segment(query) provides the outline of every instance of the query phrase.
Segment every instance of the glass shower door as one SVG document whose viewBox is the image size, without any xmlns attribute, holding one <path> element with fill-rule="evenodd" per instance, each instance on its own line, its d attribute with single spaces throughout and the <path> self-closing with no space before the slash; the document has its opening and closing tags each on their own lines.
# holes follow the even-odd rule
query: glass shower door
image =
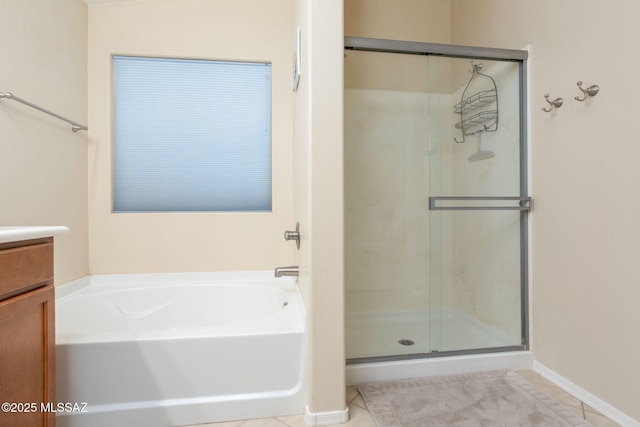
<svg viewBox="0 0 640 427">
<path fill-rule="evenodd" d="M 348 363 L 428 357 L 440 355 L 522 349 L 527 345 L 526 303 L 526 262 L 527 212 L 531 203 L 527 195 L 523 88 L 524 52 L 386 40 L 346 38 L 344 112 L 346 343 Z"/>
<path fill-rule="evenodd" d="M 430 99 L 429 108 L 429 158 L 430 278 L 429 285 L 430 321 L 430 352 L 444 352 L 499 348 L 517 348 L 526 344 L 524 305 L 526 301 L 526 212 L 531 207 L 526 192 L 526 157 L 524 139 L 521 62 L 480 60 L 461 58 L 431 57 L 429 64 Z"/>
</svg>

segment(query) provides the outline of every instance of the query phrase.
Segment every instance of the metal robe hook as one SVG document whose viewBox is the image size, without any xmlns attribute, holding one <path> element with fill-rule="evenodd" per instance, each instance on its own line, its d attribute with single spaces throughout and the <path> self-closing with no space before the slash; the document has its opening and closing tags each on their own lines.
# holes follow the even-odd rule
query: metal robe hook
<svg viewBox="0 0 640 427">
<path fill-rule="evenodd" d="M 563 104 L 564 101 L 563 98 L 557 98 L 551 101 L 549 101 L 549 94 L 545 94 L 544 96 L 546 101 L 551 105 L 548 109 L 542 108 L 542 111 L 547 112 L 551 112 L 554 108 L 556 109 L 560 108 Z"/>
<path fill-rule="evenodd" d="M 587 98 L 592 97 L 598 94 L 599 90 L 600 89 L 598 85 L 593 85 L 587 88 L 588 89 L 583 89 L 582 86 L 583 82 L 578 80 L 577 84 L 578 88 L 582 91 L 583 95 L 582 99 L 577 96 L 574 99 L 581 102 L 585 101 Z"/>
</svg>

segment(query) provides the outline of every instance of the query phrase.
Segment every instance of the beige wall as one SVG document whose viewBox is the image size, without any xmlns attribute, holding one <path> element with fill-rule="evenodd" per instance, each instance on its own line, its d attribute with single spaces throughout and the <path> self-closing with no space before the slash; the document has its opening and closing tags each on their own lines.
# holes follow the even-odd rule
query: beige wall
<svg viewBox="0 0 640 427">
<path fill-rule="evenodd" d="M 66 123 L 11 100 L 3 99 L 0 103 L 0 174 L 2 207 L 0 211 L 0 225 L 62 225 L 70 228 L 71 233 L 55 238 L 55 280 L 57 285 L 86 275 L 88 270 L 87 229 L 87 138 L 84 130 L 74 134 Z M 3 69 L 0 79 L 0 91 L 6 91 L 84 124 L 87 119 L 87 79 L 86 75 L 87 35 L 87 6 L 80 0 L 1 0 L 0 7 L 3 23 L 0 27 L 0 37 L 3 41 L 2 57 Z"/>
<path fill-rule="evenodd" d="M 345 36 L 416 41 L 438 43 L 450 43 L 450 0 L 344 0 L 345 28 Z"/>
<path fill-rule="evenodd" d="M 638 69 L 637 42 L 640 35 L 637 24 L 640 5 L 632 1 L 610 2 L 599 0 L 533 1 L 519 0 L 452 0 L 453 43 L 515 48 L 532 45 L 531 74 L 531 134 L 532 192 L 535 202 L 532 218 L 532 259 L 533 349 L 539 362 L 639 421 L 640 371 L 636 367 L 640 351 L 637 329 L 640 319 L 640 273 L 637 267 L 638 254 L 640 201 L 637 197 L 639 177 L 637 164 L 640 148 L 632 129 L 640 114 L 640 107 L 634 102 L 632 89 Z M 601 93 L 583 104 L 572 99 L 580 93 L 576 85 L 577 80 L 600 85 Z M 545 93 L 565 99 L 565 106 L 553 113 L 542 113 Z"/>
<path fill-rule="evenodd" d="M 291 60 L 293 16 L 293 0 L 259 1 L 155 0 L 90 5 L 89 10 L 89 166 L 90 270 L 91 274 L 138 272 L 271 269 L 277 266 L 290 264 L 293 259 L 293 246 L 282 239 L 283 231 L 292 227 L 292 129 Z M 273 213 L 199 213 L 113 214 L 111 185 L 112 120 L 111 107 L 111 54 L 272 62 L 272 141 Z"/>
<path fill-rule="evenodd" d="M 322 1 L 296 0 L 296 26 L 302 29 L 302 57 L 300 86 L 295 96 L 294 121 L 294 151 L 295 167 L 294 214 L 301 227 L 301 247 L 296 257 L 301 270 L 299 282 L 308 312 L 309 346 L 308 381 L 308 411 L 312 414 L 339 412 L 345 410 L 344 292 L 343 217 L 342 125 L 343 59 L 343 6 L 341 0 Z"/>
</svg>

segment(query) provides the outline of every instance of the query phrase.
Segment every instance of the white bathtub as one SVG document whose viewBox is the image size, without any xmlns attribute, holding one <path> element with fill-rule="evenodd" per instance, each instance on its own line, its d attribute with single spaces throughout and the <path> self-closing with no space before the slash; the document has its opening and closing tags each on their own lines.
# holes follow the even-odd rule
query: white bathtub
<svg viewBox="0 0 640 427">
<path fill-rule="evenodd" d="M 172 426 L 303 413 L 305 402 L 305 312 L 295 281 L 290 278 L 273 278 L 273 271 L 231 272 L 92 276 L 56 287 L 56 402 L 78 403 L 86 412 L 59 412 L 56 419 L 58 427 Z"/>
</svg>

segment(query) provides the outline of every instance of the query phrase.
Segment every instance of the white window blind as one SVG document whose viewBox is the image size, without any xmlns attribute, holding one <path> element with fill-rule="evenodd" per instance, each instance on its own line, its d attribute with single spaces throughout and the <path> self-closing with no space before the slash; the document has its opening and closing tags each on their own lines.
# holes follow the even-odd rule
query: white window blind
<svg viewBox="0 0 640 427">
<path fill-rule="evenodd" d="M 114 212 L 207 211 L 271 211 L 271 65 L 266 63 L 252 63 L 113 56 L 115 92 L 114 196 Z"/>
</svg>

